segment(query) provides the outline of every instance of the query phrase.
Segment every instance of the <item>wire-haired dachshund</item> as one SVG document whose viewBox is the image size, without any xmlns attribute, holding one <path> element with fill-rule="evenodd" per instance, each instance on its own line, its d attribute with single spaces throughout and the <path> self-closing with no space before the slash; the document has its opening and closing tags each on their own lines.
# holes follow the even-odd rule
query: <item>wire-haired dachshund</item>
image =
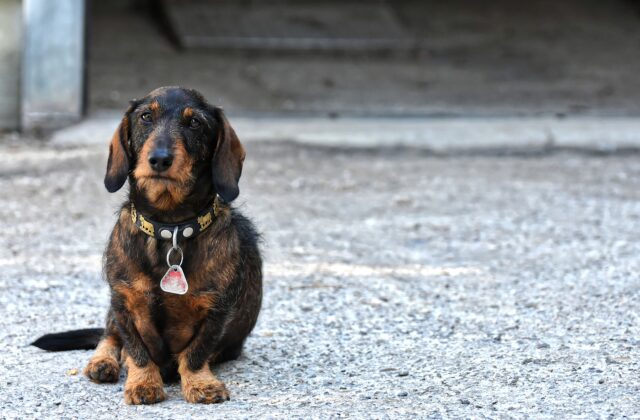
<svg viewBox="0 0 640 420">
<path fill-rule="evenodd" d="M 142 99 L 132 101 L 111 141 L 104 184 L 109 192 L 116 192 L 129 180 L 129 197 L 121 208 L 104 255 L 104 271 L 112 294 L 105 329 L 89 329 L 44 335 L 33 344 L 51 351 L 97 348 L 84 372 L 94 382 L 118 382 L 121 362 L 128 372 L 124 390 L 125 401 L 130 404 L 152 404 L 166 399 L 162 381 L 180 377 L 183 395 L 189 403 L 218 403 L 229 399 L 229 391 L 211 370 L 214 363 L 238 358 L 245 340 L 256 323 L 262 300 L 262 261 L 258 246 L 259 236 L 251 222 L 229 205 L 239 194 L 238 184 L 245 156 L 244 148 L 220 108 L 212 106 L 196 91 L 177 87 L 164 87 L 155 90 Z"/>
</svg>

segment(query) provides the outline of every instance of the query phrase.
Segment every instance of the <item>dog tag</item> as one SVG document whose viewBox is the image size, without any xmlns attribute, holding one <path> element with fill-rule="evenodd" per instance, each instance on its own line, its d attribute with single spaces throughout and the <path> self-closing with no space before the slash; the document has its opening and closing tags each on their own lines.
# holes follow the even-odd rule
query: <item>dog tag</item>
<svg viewBox="0 0 640 420">
<path fill-rule="evenodd" d="M 172 265 L 163 277 L 160 283 L 160 287 L 164 292 L 182 295 L 186 293 L 188 289 L 188 284 L 186 278 L 182 269 L 180 265 Z"/>
</svg>

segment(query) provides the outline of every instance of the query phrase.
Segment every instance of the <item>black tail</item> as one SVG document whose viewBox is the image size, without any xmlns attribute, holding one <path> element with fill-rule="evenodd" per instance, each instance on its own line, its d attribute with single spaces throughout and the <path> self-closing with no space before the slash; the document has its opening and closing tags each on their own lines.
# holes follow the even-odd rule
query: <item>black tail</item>
<svg viewBox="0 0 640 420">
<path fill-rule="evenodd" d="M 98 343 L 104 332 L 104 328 L 89 328 L 58 333 L 48 334 L 44 335 L 30 344 L 45 350 L 50 351 L 87 350 L 96 348 Z"/>
</svg>

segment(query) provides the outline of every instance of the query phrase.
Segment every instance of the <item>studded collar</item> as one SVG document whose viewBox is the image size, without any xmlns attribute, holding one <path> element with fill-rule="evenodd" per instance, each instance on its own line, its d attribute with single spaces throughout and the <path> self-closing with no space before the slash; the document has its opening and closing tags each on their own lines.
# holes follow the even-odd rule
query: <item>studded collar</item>
<svg viewBox="0 0 640 420">
<path fill-rule="evenodd" d="M 212 204 L 209 205 L 194 218 L 175 224 L 168 224 L 155 221 L 139 213 L 136 209 L 133 203 L 131 203 L 131 220 L 140 230 L 149 236 L 159 240 L 172 240 L 174 232 L 177 228 L 178 239 L 187 239 L 195 237 L 209 227 L 220 212 L 220 199 L 217 195 Z"/>
</svg>

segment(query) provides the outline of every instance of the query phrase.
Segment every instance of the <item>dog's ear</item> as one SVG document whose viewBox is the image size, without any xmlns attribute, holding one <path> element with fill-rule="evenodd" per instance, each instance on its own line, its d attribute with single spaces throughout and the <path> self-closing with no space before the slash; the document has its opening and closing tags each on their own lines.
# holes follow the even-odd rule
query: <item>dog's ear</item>
<svg viewBox="0 0 640 420">
<path fill-rule="evenodd" d="M 128 147 L 130 132 L 130 114 L 135 105 L 135 101 L 132 101 L 116 131 L 113 136 L 110 145 L 108 162 L 104 182 L 106 189 L 111 193 L 118 191 L 124 184 L 127 179 L 130 169 L 131 164 L 128 151 Z"/>
<path fill-rule="evenodd" d="M 236 134 L 226 118 L 221 108 L 215 106 L 213 110 L 217 124 L 217 142 L 212 161 L 212 172 L 213 182 L 217 192 L 225 202 L 232 202 L 239 194 L 239 190 L 238 183 L 241 175 L 243 163 L 245 156 L 245 151 Z"/>
</svg>

